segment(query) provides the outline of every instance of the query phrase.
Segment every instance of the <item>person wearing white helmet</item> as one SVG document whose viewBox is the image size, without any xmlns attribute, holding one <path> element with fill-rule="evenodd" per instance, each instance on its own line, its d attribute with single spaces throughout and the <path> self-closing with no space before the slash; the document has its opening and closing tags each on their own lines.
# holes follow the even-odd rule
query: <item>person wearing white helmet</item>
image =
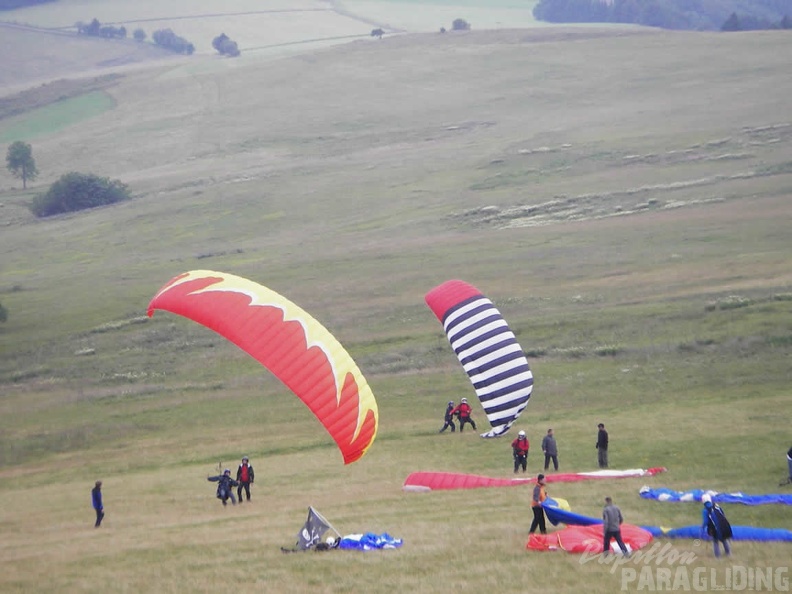
<svg viewBox="0 0 792 594">
<path fill-rule="evenodd" d="M 238 487 L 238 482 L 232 478 L 230 469 L 225 469 L 222 475 L 208 477 L 207 480 L 211 482 L 218 482 L 216 497 L 221 500 L 222 504 L 226 507 L 228 499 L 231 499 L 232 505 L 236 505 L 236 500 L 233 491 L 233 487 Z"/>
<path fill-rule="evenodd" d="M 472 408 L 468 403 L 466 398 L 462 398 L 460 404 L 451 413 L 457 416 L 460 424 L 460 433 L 462 432 L 466 423 L 470 423 L 475 431 L 477 429 L 475 421 L 471 418 Z"/>
<path fill-rule="evenodd" d="M 518 473 L 518 470 L 521 466 L 523 474 L 526 472 L 527 464 L 527 459 L 529 452 L 529 441 L 524 430 L 520 430 L 517 437 L 512 441 L 511 446 L 513 451 L 514 469 L 514 474 Z"/>
<path fill-rule="evenodd" d="M 439 433 L 443 433 L 447 428 L 451 427 L 451 432 L 455 432 L 456 427 L 454 421 L 454 416 L 453 412 L 455 407 L 453 401 L 449 401 L 446 409 L 444 415 L 444 423 L 443 427 L 439 431 Z"/>
</svg>

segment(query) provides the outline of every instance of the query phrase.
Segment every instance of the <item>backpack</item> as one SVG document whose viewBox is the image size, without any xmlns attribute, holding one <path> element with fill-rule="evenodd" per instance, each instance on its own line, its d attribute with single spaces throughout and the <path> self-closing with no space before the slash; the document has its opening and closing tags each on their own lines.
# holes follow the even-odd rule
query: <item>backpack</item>
<svg viewBox="0 0 792 594">
<path fill-rule="evenodd" d="M 724 540 L 732 537 L 732 528 L 721 507 L 717 505 L 713 505 L 712 509 L 708 512 L 708 522 L 707 533 L 714 538 Z"/>
</svg>

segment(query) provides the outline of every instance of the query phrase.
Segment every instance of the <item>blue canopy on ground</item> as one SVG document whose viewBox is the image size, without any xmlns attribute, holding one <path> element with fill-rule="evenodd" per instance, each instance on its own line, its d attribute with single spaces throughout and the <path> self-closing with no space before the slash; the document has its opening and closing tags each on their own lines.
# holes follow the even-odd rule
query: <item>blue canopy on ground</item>
<svg viewBox="0 0 792 594">
<path fill-rule="evenodd" d="M 773 504 L 792 505 L 792 494 L 781 494 L 749 495 L 741 492 L 727 493 L 721 493 L 711 490 L 696 489 L 685 491 L 677 491 L 665 488 L 652 488 L 645 486 L 640 489 L 640 497 L 647 499 L 652 499 L 660 501 L 681 502 L 700 502 L 702 495 L 707 494 L 711 496 L 713 503 L 730 504 L 736 503 L 751 506 Z"/>
<path fill-rule="evenodd" d="M 733 535 L 733 540 L 770 541 L 779 541 L 792 542 L 792 531 L 785 529 L 766 528 L 747 526 L 738 526 L 732 525 Z M 602 524 L 602 519 L 585 516 L 548 505 L 546 501 L 543 505 L 548 520 L 554 525 L 561 523 L 569 525 L 589 525 Z M 647 526 L 640 526 L 656 537 L 702 539 L 701 525 L 695 525 L 675 529 Z M 705 534 L 704 539 L 710 539 Z"/>
<path fill-rule="evenodd" d="M 351 535 L 344 536 L 340 541 L 339 548 L 344 549 L 368 550 L 398 548 L 401 547 L 403 543 L 402 539 L 395 538 L 386 533 L 380 535 L 369 532 L 368 533 Z"/>
<path fill-rule="evenodd" d="M 770 541 L 781 541 L 792 542 L 792 531 L 784 529 L 780 529 L 745 526 L 738 526 L 732 525 L 733 540 Z M 642 527 L 656 537 L 679 538 L 686 538 L 693 539 L 702 538 L 701 526 L 696 525 L 672 529 L 666 529 L 658 527 Z M 710 540 L 709 536 L 705 534 L 704 539 Z"/>
</svg>

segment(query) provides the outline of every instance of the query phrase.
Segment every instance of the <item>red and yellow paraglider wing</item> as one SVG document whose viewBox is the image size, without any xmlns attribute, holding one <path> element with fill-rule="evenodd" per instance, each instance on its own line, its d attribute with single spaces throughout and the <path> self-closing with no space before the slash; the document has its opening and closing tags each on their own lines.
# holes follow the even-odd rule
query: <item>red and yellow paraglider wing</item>
<svg viewBox="0 0 792 594">
<path fill-rule="evenodd" d="M 376 436 L 378 421 L 378 409 L 371 389 L 357 366 L 341 344 L 318 322 L 301 308 L 277 293 L 257 283 L 231 274 L 200 270 L 185 273 L 172 279 L 156 295 L 149 304 L 148 316 L 158 309 L 178 314 L 208 327 L 238 346 L 266 367 L 299 397 L 316 416 L 333 438 L 341 451 L 346 465 L 364 456 Z"/>
</svg>

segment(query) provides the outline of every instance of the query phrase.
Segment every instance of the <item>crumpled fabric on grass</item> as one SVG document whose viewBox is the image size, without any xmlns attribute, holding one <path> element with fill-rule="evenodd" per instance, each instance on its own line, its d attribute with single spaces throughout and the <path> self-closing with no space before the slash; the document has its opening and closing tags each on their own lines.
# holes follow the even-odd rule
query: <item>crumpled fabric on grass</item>
<svg viewBox="0 0 792 594">
<path fill-rule="evenodd" d="M 370 532 L 362 534 L 355 534 L 344 536 L 339 543 L 339 549 L 350 549 L 367 551 L 372 550 L 400 548 L 403 543 L 402 539 L 395 538 L 387 533 L 377 534 Z"/>
</svg>

